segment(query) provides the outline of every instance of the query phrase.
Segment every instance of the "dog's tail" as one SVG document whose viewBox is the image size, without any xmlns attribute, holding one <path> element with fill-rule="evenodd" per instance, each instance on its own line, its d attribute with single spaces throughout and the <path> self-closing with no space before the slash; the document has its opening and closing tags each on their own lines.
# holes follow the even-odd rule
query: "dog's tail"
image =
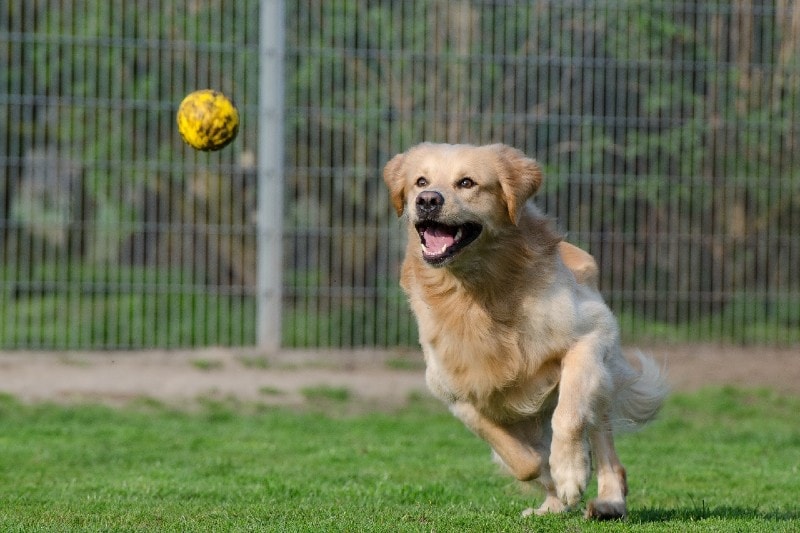
<svg viewBox="0 0 800 533">
<path fill-rule="evenodd" d="M 654 418 L 660 409 L 669 390 L 662 370 L 653 359 L 639 352 L 636 352 L 639 369 L 628 367 L 627 371 L 618 386 L 613 408 L 612 418 L 615 429 L 626 430 L 634 430 Z"/>
</svg>

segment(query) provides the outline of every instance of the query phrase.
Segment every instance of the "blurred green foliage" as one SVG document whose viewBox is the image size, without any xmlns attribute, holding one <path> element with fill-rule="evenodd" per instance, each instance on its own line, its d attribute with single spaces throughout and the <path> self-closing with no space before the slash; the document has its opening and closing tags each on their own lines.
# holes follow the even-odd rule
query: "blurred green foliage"
<svg viewBox="0 0 800 533">
<path fill-rule="evenodd" d="M 790 24 L 800 17 L 800 5 L 772 0 L 721 2 L 573 2 L 306 0 L 286 3 L 285 344 L 345 346 L 415 342 L 402 295 L 393 290 L 404 240 L 379 177 L 382 165 L 394 154 L 420 141 L 510 143 L 537 157 L 549 174 L 539 201 L 601 265 L 601 288 L 614 309 L 644 322 L 692 330 L 703 338 L 727 337 L 724 331 L 747 331 L 753 319 L 778 335 L 744 335 L 743 341 L 798 342 L 800 278 L 795 272 L 800 258 L 800 157 L 800 38 Z M 0 1 L 0 217 L 0 258 L 13 270 L 24 261 L 53 264 L 75 252 L 42 248 L 38 254 L 20 254 L 17 240 L 21 219 L 13 217 L 15 192 L 29 150 L 53 146 L 82 168 L 89 212 L 78 214 L 87 242 L 80 260 L 98 269 L 142 268 L 190 270 L 211 291 L 254 293 L 253 165 L 258 133 L 258 1 L 168 1 L 155 3 L 36 0 L 29 2 Z M 242 129 L 236 143 L 216 155 L 198 154 L 183 146 L 174 128 L 174 111 L 185 92 L 211 86 L 233 97 L 242 112 Z M 235 174 L 230 190 L 202 185 Z M 210 229 L 196 230 L 204 215 L 210 217 Z M 236 209 L 213 209 L 227 201 Z M 208 244 L 222 234 L 222 247 Z M 208 265 L 226 263 L 221 273 Z"/>
</svg>

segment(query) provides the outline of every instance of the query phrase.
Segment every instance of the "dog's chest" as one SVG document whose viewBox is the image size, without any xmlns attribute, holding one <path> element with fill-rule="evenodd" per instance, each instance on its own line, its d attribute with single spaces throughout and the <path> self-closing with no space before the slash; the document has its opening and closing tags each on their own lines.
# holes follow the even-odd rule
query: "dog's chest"
<svg viewBox="0 0 800 533">
<path fill-rule="evenodd" d="M 501 322 L 495 319 L 496 313 L 488 310 L 482 305 L 459 298 L 452 301 L 444 298 L 439 301 L 419 301 L 415 307 L 423 346 L 428 364 L 428 381 L 434 393 L 446 399 L 459 399 L 473 402 L 488 399 L 499 391 L 507 390 L 528 372 L 529 362 L 524 351 L 524 343 L 517 324 Z"/>
<path fill-rule="evenodd" d="M 560 380 L 560 365 L 556 359 L 540 363 L 528 356 L 516 335 L 500 335 L 490 338 L 465 330 L 459 335 L 446 335 L 432 338 L 432 342 L 423 344 L 426 353 L 428 385 L 434 394 L 446 402 L 467 401 L 492 419 L 510 421 L 544 412 L 550 408 Z"/>
<path fill-rule="evenodd" d="M 546 409 L 549 400 L 557 389 L 560 373 L 560 357 L 565 349 L 558 340 L 564 337 L 555 331 L 562 326 L 551 318 L 564 314 L 541 304 L 533 304 L 526 300 L 510 302 L 508 308 L 490 307 L 455 290 L 443 292 L 433 299 L 430 292 L 415 293 L 412 289 L 410 300 L 418 320 L 420 335 L 428 366 L 427 379 L 429 387 L 435 395 L 446 401 L 468 401 L 499 419 L 511 419 L 518 415 L 530 415 Z"/>
</svg>

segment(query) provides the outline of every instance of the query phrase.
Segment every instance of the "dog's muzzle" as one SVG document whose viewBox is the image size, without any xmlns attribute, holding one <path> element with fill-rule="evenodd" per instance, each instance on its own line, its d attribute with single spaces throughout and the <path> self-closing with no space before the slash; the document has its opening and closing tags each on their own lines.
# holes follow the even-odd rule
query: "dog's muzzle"
<svg viewBox="0 0 800 533">
<path fill-rule="evenodd" d="M 441 266 L 448 262 L 480 235 L 482 228 L 480 224 L 469 222 L 455 225 L 447 224 L 438 221 L 445 201 L 441 193 L 434 191 L 422 191 L 415 200 L 417 219 L 415 226 L 421 242 L 423 259 L 428 263 L 434 266 Z"/>
</svg>

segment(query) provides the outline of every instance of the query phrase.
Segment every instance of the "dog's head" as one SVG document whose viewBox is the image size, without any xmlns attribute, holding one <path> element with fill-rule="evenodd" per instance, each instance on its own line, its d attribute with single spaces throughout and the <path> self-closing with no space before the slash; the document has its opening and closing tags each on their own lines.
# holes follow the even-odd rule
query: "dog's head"
<svg viewBox="0 0 800 533">
<path fill-rule="evenodd" d="M 384 168 L 384 179 L 389 189 L 392 203 L 399 215 L 406 214 L 418 233 L 422 247 L 422 257 L 429 265 L 440 266 L 449 263 L 472 244 L 516 225 L 525 203 L 540 188 L 542 177 L 539 165 L 518 150 L 502 144 L 481 146 L 422 143 L 391 159 Z"/>
</svg>

